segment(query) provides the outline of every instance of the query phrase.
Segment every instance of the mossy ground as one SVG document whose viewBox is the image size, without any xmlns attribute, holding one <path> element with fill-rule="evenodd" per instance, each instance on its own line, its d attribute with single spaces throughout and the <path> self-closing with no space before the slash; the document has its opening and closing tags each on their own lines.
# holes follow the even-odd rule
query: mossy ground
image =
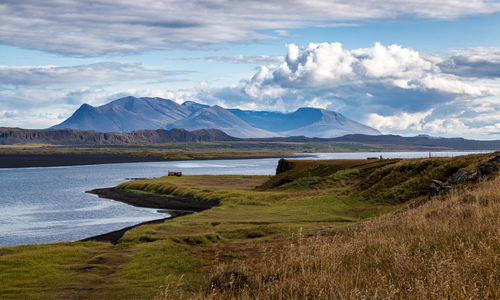
<svg viewBox="0 0 500 300">
<path fill-rule="evenodd" d="M 0 249 L 0 296 L 5 299 L 34 298 L 63 298 L 150 299 L 156 296 L 169 295 L 188 298 L 207 289 L 210 275 L 219 264 L 238 260 L 248 262 L 265 257 L 266 248 L 278 250 L 289 243 L 298 232 L 306 236 L 328 234 L 345 230 L 358 221 L 400 209 L 411 202 L 428 196 L 431 179 L 444 180 L 460 168 L 474 168 L 492 158 L 496 154 L 487 154 L 453 158 L 369 160 L 297 161 L 294 169 L 275 176 L 198 176 L 166 177 L 122 183 L 118 188 L 144 193 L 160 193 L 193 197 L 201 201 L 219 199 L 221 205 L 199 213 L 169 220 L 164 223 L 140 226 L 128 231 L 117 245 L 100 242 L 57 243 L 45 245 L 31 245 Z"/>
</svg>

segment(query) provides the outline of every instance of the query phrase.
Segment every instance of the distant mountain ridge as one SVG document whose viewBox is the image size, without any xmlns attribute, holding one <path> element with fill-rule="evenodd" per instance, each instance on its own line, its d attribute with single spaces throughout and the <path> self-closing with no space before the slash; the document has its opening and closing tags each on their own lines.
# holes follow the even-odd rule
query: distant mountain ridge
<svg viewBox="0 0 500 300">
<path fill-rule="evenodd" d="M 487 151 L 500 150 L 500 140 L 475 140 L 460 138 L 450 138 L 436 137 L 424 135 L 420 135 L 412 137 L 407 137 L 396 135 L 378 135 L 378 136 L 358 134 L 352 134 L 334 138 L 310 138 L 303 136 L 284 137 L 272 138 L 257 138 L 251 140 L 262 142 L 281 142 L 285 143 L 289 142 L 300 143 L 331 143 L 354 144 L 370 145 L 379 147 L 385 151 L 447 151 L 454 150 L 465 151 L 470 150 L 472 151 L 483 150 Z"/>
<path fill-rule="evenodd" d="M 376 136 L 356 134 L 333 138 L 310 138 L 303 136 L 266 138 L 253 138 L 243 139 L 232 137 L 217 129 L 206 129 L 190 131 L 182 129 L 162 130 L 139 130 L 131 132 L 107 132 L 85 131 L 69 129 L 28 129 L 0 127 L 0 145 L 35 143 L 63 145 L 118 145 L 141 144 L 170 143 L 225 142 L 270 142 L 293 143 L 326 143 L 339 144 L 368 145 L 377 147 L 384 151 L 436 151 L 467 150 L 500 150 L 500 140 L 472 140 L 461 138 L 446 138 L 427 136 L 404 137 L 397 135 L 382 135 Z"/>
<path fill-rule="evenodd" d="M 49 144 L 72 145 L 97 145 L 101 144 L 106 145 L 113 145 L 163 143 L 186 142 L 208 142 L 237 141 L 238 139 L 230 136 L 219 130 L 213 129 L 204 129 L 192 131 L 182 129 L 162 130 L 164 129 L 152 130 L 140 130 L 129 132 L 107 132 L 85 131 L 70 129 L 44 129 L 40 130 L 32 129 L 10 128 L 0 127 L 0 145 L 5 145 L 21 143 L 36 143 Z"/>
<path fill-rule="evenodd" d="M 286 113 L 263 111 L 251 111 L 236 109 L 228 109 L 218 106 L 209 106 L 190 101 L 179 104 L 171 100 L 160 98 L 145 98 L 125 97 L 97 107 L 84 104 L 78 109 L 65 121 L 50 128 L 53 129 L 62 129 L 66 128 L 82 130 L 93 130 L 103 132 L 128 132 L 143 129 L 164 129 L 183 128 L 187 130 L 194 130 L 206 128 L 219 129 L 232 136 L 243 138 L 258 138 L 301 135 L 312 137 L 332 138 L 349 134 L 358 134 L 377 135 L 382 134 L 375 129 L 349 119 L 339 113 L 317 108 L 301 108 L 291 113 Z"/>
</svg>

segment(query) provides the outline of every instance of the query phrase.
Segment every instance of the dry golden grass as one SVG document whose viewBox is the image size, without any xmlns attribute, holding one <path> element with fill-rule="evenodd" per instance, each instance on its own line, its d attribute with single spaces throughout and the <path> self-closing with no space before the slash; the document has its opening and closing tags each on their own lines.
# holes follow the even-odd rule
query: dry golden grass
<svg viewBox="0 0 500 300">
<path fill-rule="evenodd" d="M 299 233 L 288 245 L 265 249 L 263 257 L 252 262 L 238 261 L 219 265 L 212 275 L 210 286 L 196 296 L 201 299 L 393 299 L 500 299 L 500 178 L 477 185 L 473 190 L 463 189 L 454 191 L 449 195 L 434 199 L 417 208 L 373 218 L 349 227 L 345 230 L 332 235 L 317 234 L 311 238 Z M 161 295 L 165 298 L 177 297 L 173 286 Z"/>
</svg>

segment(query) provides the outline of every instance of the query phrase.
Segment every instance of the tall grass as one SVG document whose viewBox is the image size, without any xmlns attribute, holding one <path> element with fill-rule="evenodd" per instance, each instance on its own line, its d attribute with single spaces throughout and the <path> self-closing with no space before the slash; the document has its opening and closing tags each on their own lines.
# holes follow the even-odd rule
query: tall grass
<svg viewBox="0 0 500 300">
<path fill-rule="evenodd" d="M 490 181 L 479 184 L 474 189 L 464 188 L 433 200 L 417 208 L 373 218 L 354 225 L 343 231 L 325 236 L 318 234 L 310 238 L 299 233 L 290 243 L 265 249 L 263 257 L 252 262 L 240 261 L 219 265 L 212 275 L 212 279 L 206 290 L 199 293 L 197 298 L 220 299 L 354 299 L 500 299 L 500 177 Z"/>
</svg>

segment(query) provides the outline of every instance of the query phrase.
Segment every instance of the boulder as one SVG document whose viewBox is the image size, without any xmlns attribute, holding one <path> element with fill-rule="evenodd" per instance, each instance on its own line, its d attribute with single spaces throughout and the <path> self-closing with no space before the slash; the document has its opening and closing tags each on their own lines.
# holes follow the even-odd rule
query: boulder
<svg viewBox="0 0 500 300">
<path fill-rule="evenodd" d="M 287 171 L 292 169 L 295 165 L 296 164 L 292 162 L 285 159 L 281 159 L 278 161 L 278 165 L 276 169 L 276 175 Z"/>
<path fill-rule="evenodd" d="M 466 169 L 462 168 L 456 172 L 456 173 L 449 177 L 448 181 L 451 186 L 453 186 L 463 184 L 472 181 L 477 181 L 479 177 L 478 178 L 479 173 L 478 170 L 473 170 L 467 171 Z"/>
<path fill-rule="evenodd" d="M 437 180 L 431 180 L 430 187 L 430 193 L 431 195 L 435 195 L 442 194 L 448 192 L 451 188 L 451 186 L 447 185 L 443 185 L 445 184 L 441 181 Z"/>
</svg>

